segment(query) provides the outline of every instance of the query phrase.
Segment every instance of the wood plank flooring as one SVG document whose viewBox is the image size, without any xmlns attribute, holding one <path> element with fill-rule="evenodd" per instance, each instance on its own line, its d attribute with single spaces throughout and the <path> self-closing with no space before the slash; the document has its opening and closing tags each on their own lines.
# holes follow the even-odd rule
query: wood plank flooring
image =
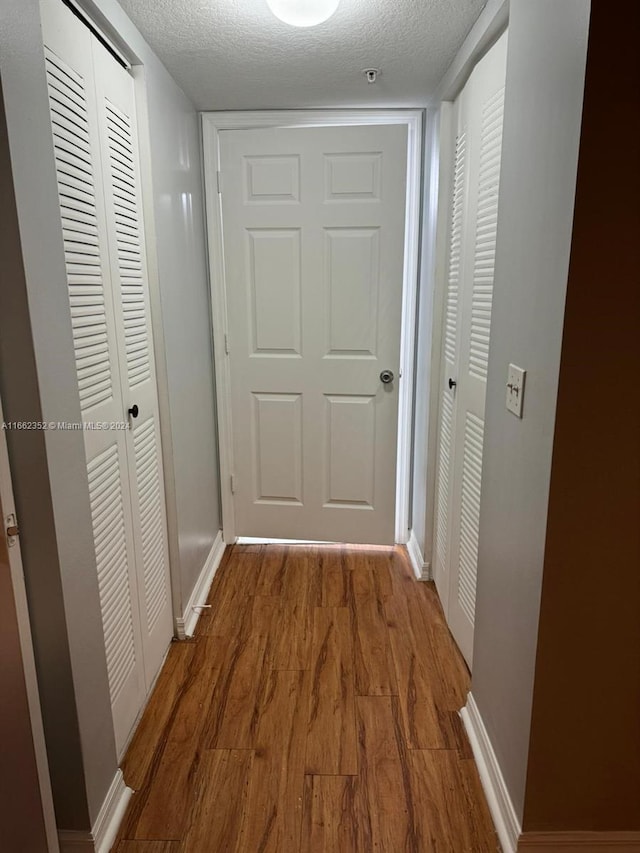
<svg viewBox="0 0 640 853">
<path fill-rule="evenodd" d="M 126 783 L 135 790 L 113 851 L 117 853 L 493 853 L 500 850 L 459 714 L 470 684 L 467 669 L 448 631 L 434 586 L 414 580 L 404 549 L 357 546 L 250 546 L 228 547 L 193 640 L 173 643 L 156 687 L 123 762 Z"/>
</svg>

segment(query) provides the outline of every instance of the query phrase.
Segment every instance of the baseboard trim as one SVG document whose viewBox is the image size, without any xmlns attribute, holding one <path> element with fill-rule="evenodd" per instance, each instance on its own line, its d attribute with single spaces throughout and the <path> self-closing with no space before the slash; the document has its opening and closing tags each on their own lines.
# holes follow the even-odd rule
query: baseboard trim
<svg viewBox="0 0 640 853">
<path fill-rule="evenodd" d="M 114 842 L 130 799 L 134 792 L 126 786 L 122 772 L 119 768 L 115 775 L 93 827 L 92 831 L 88 832 L 59 830 L 58 837 L 60 848 L 60 853 L 109 853 Z"/>
<path fill-rule="evenodd" d="M 122 771 L 118 769 L 94 825 L 92 833 L 95 843 L 96 853 L 109 853 L 114 841 L 130 799 L 134 792 L 126 786 Z"/>
<path fill-rule="evenodd" d="M 178 639 L 184 640 L 187 636 L 192 636 L 201 613 L 198 606 L 206 601 L 213 579 L 222 559 L 226 547 L 222 534 L 219 530 L 189 599 L 184 609 L 183 616 L 176 618 L 176 628 Z"/>
<path fill-rule="evenodd" d="M 427 581 L 431 580 L 429 563 L 425 562 L 419 545 L 417 539 L 412 529 L 406 546 L 414 573 L 417 579 L 421 581 Z"/>
<path fill-rule="evenodd" d="M 471 744 L 482 784 L 501 845 L 504 853 L 516 853 L 521 828 L 496 756 L 473 695 L 468 693 L 467 703 L 460 713 Z"/>
<path fill-rule="evenodd" d="M 549 853 L 549 851 L 562 851 L 562 853 L 603 853 L 614 850 L 618 853 L 638 853 L 640 849 L 640 832 L 627 831 L 607 832 L 572 831 L 570 832 L 526 832 L 521 835 L 518 844 L 518 853 L 523 850 L 527 853 Z"/>
<path fill-rule="evenodd" d="M 58 830 L 58 838 L 60 849 L 60 853 L 95 853 L 96 849 L 91 832 Z"/>
</svg>

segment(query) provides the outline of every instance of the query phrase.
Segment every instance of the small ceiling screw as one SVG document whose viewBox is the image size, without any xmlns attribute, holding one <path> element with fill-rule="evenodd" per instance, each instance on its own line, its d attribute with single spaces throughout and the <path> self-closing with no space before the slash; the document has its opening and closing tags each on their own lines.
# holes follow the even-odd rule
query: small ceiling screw
<svg viewBox="0 0 640 853">
<path fill-rule="evenodd" d="M 378 77 L 381 73 L 379 69 L 364 69 L 363 73 L 366 79 L 369 84 L 374 84 L 377 80 Z"/>
</svg>

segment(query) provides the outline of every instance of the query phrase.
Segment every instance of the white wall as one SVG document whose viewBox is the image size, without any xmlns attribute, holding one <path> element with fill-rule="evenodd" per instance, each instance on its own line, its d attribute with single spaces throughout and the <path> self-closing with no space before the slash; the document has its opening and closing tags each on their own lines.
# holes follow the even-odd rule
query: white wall
<svg viewBox="0 0 640 853">
<path fill-rule="evenodd" d="M 117 768 L 111 716 L 82 432 L 10 430 L 7 435 L 14 485 L 43 716 L 58 825 L 66 829 L 87 830 L 96 816 Z M 0 67 L 8 135 L 0 147 L 1 203 L 0 249 L 2 258 L 0 296 L 0 385 L 7 421 L 81 421 L 49 116 L 38 1 L 34 0 L 4 0 L 0 6 Z M 18 209 L 12 205 L 13 181 Z"/>
<path fill-rule="evenodd" d="M 117 769 L 92 537 L 82 433 L 74 432 L 30 432 L 8 436 L 21 529 L 21 537 L 58 824 L 65 830 L 88 830 L 94 821 Z M 199 123 L 195 110 L 113 0 L 102 0 L 97 4 L 144 64 L 150 130 L 152 197 L 150 224 L 158 237 L 149 265 L 159 273 L 154 311 L 162 372 L 167 375 L 168 395 L 164 403 L 163 449 L 168 449 L 170 497 L 169 520 L 173 540 L 172 555 L 178 566 L 178 602 L 186 602 L 220 527 L 213 378 L 202 192 Z M 80 422 L 62 239 L 37 0 L 4 0 L 0 6 L 0 71 L 3 85 L 11 161 L 4 163 L 3 186 L 15 185 L 19 230 L 7 228 L 8 205 L 3 192 L 2 217 L 3 261 L 0 295 L 0 385 L 8 419 Z M 21 277 L 21 247 L 24 258 L 24 281 Z"/>
<path fill-rule="evenodd" d="M 115 0 L 89 0 L 84 4 L 109 31 L 116 32 L 142 65 L 149 136 L 153 226 L 155 234 L 155 256 L 160 313 L 154 314 L 155 327 L 154 334 L 160 358 L 164 361 L 169 394 L 163 433 L 168 479 L 175 485 L 175 497 L 169 488 L 169 533 L 173 538 L 172 558 L 179 560 L 181 606 L 186 603 L 221 525 L 209 292 L 205 235 L 200 122 L 193 104 L 180 89 Z M 143 148 L 146 129 L 142 121 L 140 131 Z"/>
<path fill-rule="evenodd" d="M 511 0 L 503 147 L 492 330 L 487 391 L 476 618 L 472 690 L 502 770 L 518 817 L 522 819 L 530 726 L 560 355 L 571 237 L 590 5 L 589 0 Z M 527 370 L 523 420 L 519 420 L 505 410 L 505 381 L 510 361 Z"/>
<path fill-rule="evenodd" d="M 188 599 L 221 525 L 215 414 L 214 384 L 208 276 L 206 258 L 200 148 L 201 142 L 199 119 L 193 107 L 180 90 L 165 83 L 146 66 L 151 142 L 159 279 L 162 308 L 172 433 L 179 548 L 183 603 Z"/>
</svg>

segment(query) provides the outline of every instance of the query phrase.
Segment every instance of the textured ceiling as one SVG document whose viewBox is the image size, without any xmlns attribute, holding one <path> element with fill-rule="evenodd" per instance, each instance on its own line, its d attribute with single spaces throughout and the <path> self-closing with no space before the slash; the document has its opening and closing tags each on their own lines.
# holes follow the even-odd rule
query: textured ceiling
<svg viewBox="0 0 640 853">
<path fill-rule="evenodd" d="M 426 103 L 485 4 L 485 0 L 343 0 L 332 19 L 314 28 L 298 29 L 283 24 L 271 14 L 264 0 L 118 0 L 181 86 L 199 109 L 252 109 L 348 106 L 419 106 Z M 373 86 L 367 83 L 361 70 L 372 67 L 381 69 L 381 76 Z"/>
</svg>

